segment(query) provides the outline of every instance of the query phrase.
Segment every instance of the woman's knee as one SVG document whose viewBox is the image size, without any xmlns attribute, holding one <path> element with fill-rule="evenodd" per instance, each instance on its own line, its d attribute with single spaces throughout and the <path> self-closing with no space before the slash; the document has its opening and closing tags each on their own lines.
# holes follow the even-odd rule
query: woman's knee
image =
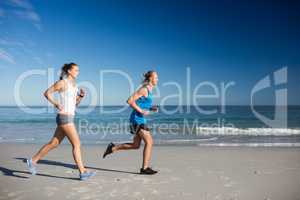
<svg viewBox="0 0 300 200">
<path fill-rule="evenodd" d="M 140 147 L 140 143 L 133 143 L 133 149 L 139 149 Z"/>
<path fill-rule="evenodd" d="M 151 135 L 150 132 L 145 132 L 143 133 L 144 135 L 143 139 L 145 144 L 147 145 L 151 145 L 152 147 L 153 143 L 153 140 Z"/>
<path fill-rule="evenodd" d="M 148 138 L 150 139 L 145 140 L 145 144 L 149 146 L 152 146 L 153 144 L 153 142 L 152 138 Z"/>
</svg>

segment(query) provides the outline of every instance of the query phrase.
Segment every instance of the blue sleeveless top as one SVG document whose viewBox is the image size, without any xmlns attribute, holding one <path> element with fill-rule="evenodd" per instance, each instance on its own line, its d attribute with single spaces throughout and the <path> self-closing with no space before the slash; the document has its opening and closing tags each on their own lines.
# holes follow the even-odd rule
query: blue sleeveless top
<svg viewBox="0 0 300 200">
<path fill-rule="evenodd" d="M 150 110 L 150 109 L 152 106 L 152 98 L 153 98 L 152 94 L 149 90 L 147 86 L 146 88 L 148 92 L 148 96 L 147 97 L 143 96 L 136 100 L 136 103 L 141 109 L 146 110 Z M 143 114 L 142 114 L 134 109 L 133 110 L 130 116 L 130 123 L 141 125 L 139 124 L 146 124 L 146 120 Z"/>
</svg>

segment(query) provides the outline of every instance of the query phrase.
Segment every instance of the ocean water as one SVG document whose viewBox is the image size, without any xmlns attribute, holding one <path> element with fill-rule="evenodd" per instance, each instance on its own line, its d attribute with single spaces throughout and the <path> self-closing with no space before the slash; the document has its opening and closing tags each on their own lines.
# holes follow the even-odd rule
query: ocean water
<svg viewBox="0 0 300 200">
<path fill-rule="evenodd" d="M 300 146 L 300 106 L 288 106 L 287 113 L 287 127 L 281 127 L 276 124 L 271 126 L 266 124 L 255 116 L 250 106 L 227 106 L 223 109 L 217 106 L 198 106 L 203 110 L 200 110 L 193 106 L 166 106 L 160 108 L 159 113 L 151 113 L 148 117 L 148 124 L 151 129 L 154 140 L 156 145 L 189 145 L 212 146 L 284 146 L 289 147 Z M 123 106 L 85 107 L 79 107 L 75 120 L 77 129 L 83 144 L 106 144 L 111 141 L 118 142 L 126 142 L 131 141 L 132 135 L 129 131 L 129 123 L 128 121 L 131 110 L 129 107 L 117 112 Z M 34 114 L 26 112 L 20 107 L 0 107 L 0 143 L 16 142 L 23 143 L 45 143 L 51 138 L 56 128 L 55 119 L 56 114 L 54 108 L 40 107 L 30 107 L 34 110 L 43 108 L 49 110 L 39 114 Z M 256 106 L 255 110 L 269 119 L 273 119 L 275 115 L 275 106 Z M 82 113 L 90 108 L 90 112 Z M 63 142 L 68 143 L 67 138 Z"/>
</svg>

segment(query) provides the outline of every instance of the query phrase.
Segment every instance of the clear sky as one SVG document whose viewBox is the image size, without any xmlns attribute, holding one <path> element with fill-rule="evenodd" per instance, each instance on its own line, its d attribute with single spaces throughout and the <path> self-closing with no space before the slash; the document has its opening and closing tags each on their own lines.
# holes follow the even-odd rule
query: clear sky
<svg viewBox="0 0 300 200">
<path fill-rule="evenodd" d="M 77 0 L 2 0 L 0 4 L 0 105 L 15 105 L 14 90 L 16 81 L 21 74 L 32 69 L 46 70 L 53 67 L 56 74 L 64 63 L 71 62 L 78 63 L 81 72 L 77 82 L 89 81 L 95 87 L 97 92 L 94 96 L 99 104 L 100 100 L 99 87 L 104 87 L 104 105 L 117 105 L 124 104 L 130 92 L 127 80 L 116 74 L 105 75 L 101 86 L 100 75 L 100 70 L 120 70 L 126 73 L 133 79 L 135 89 L 140 82 L 142 73 L 150 69 L 156 70 L 159 75 L 159 84 L 160 98 L 156 98 L 157 103 L 161 103 L 162 99 L 168 95 L 177 94 L 177 88 L 173 85 L 165 85 L 166 82 L 175 81 L 182 87 L 182 104 L 186 104 L 187 96 L 192 95 L 194 88 L 200 83 L 207 81 L 216 85 L 218 90 L 221 90 L 220 83 L 236 82 L 227 92 L 226 102 L 232 105 L 249 104 L 251 90 L 259 80 L 285 66 L 288 66 L 288 82 L 286 86 L 288 90 L 288 104 L 299 104 L 300 100 L 299 90 L 300 58 L 300 4 L 295 1 L 238 1 L 228 0 L 190 1 L 186 0 L 178 1 L 170 1 L 110 0 L 106 1 L 98 0 L 81 1 Z M 47 76 L 32 76 L 24 81 L 21 87 L 21 97 L 26 105 L 43 105 L 47 102 L 42 95 L 43 91 L 47 88 Z M 260 104 L 274 104 L 274 87 L 269 87 L 259 95 L 256 100 Z M 199 99 L 199 104 L 220 104 L 220 99 Z M 187 89 L 186 70 L 188 66 L 191 71 L 191 89 Z M 202 94 L 213 94 L 212 88 L 202 86 L 197 93 Z M 170 98 L 163 103 L 170 104 L 178 104 L 178 98 Z M 89 104 L 91 95 L 83 103 Z M 59 79 L 55 73 L 54 80 Z"/>
</svg>

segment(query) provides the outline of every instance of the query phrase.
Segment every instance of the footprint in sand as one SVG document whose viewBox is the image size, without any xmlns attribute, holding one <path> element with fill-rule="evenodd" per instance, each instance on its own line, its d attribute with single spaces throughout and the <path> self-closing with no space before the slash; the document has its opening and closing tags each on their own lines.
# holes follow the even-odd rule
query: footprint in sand
<svg viewBox="0 0 300 200">
<path fill-rule="evenodd" d="M 116 197 L 117 196 L 116 192 L 117 194 L 117 190 L 115 189 L 112 191 L 111 191 L 109 195 L 111 196 L 109 197 Z"/>
<path fill-rule="evenodd" d="M 198 170 L 193 170 L 192 172 L 195 176 L 200 177 L 204 176 L 203 175 L 202 171 Z"/>
<path fill-rule="evenodd" d="M 46 188 L 45 186 L 46 194 L 49 198 L 50 197 L 54 195 L 58 189 L 58 188 L 50 186 L 47 186 Z"/>
<path fill-rule="evenodd" d="M 79 193 L 84 193 L 89 191 L 91 190 L 87 187 L 80 187 L 78 188 L 73 188 L 73 190 L 77 191 Z"/>
<path fill-rule="evenodd" d="M 78 198 L 81 200 L 86 200 L 93 199 L 97 199 L 97 196 L 93 195 L 84 195 Z"/>
<path fill-rule="evenodd" d="M 134 177 L 133 179 L 136 181 L 142 181 L 143 184 L 147 184 L 153 181 L 152 180 L 152 179 L 144 177 Z"/>
<path fill-rule="evenodd" d="M 151 191 L 151 194 L 155 195 L 159 195 L 159 192 L 158 191 L 154 189 L 154 190 Z"/>
<path fill-rule="evenodd" d="M 21 198 L 20 194 L 24 193 L 22 192 L 24 191 L 18 191 L 14 192 L 9 192 L 7 195 L 7 197 L 11 197 L 18 198 L 20 197 Z"/>
<path fill-rule="evenodd" d="M 235 185 L 237 183 L 234 181 L 232 181 L 230 177 L 224 176 L 220 176 L 220 178 L 224 183 L 224 187 L 231 187 Z"/>
<path fill-rule="evenodd" d="M 230 180 L 230 178 L 226 176 L 220 176 L 220 179 L 226 181 Z"/>
<path fill-rule="evenodd" d="M 139 196 L 143 194 L 140 192 L 135 192 L 132 194 L 136 197 L 137 197 Z"/>
<path fill-rule="evenodd" d="M 171 169 L 167 168 L 161 168 L 159 169 L 160 173 L 170 173 L 173 171 Z"/>
<path fill-rule="evenodd" d="M 231 187 L 235 185 L 236 183 L 234 181 L 230 181 L 230 182 L 224 184 L 224 187 Z"/>
<path fill-rule="evenodd" d="M 220 171 L 216 170 L 214 171 L 208 170 L 208 174 L 224 174 L 224 171 Z"/>
<path fill-rule="evenodd" d="M 181 181 L 183 180 L 178 177 L 171 177 L 170 180 L 176 182 Z"/>
<path fill-rule="evenodd" d="M 69 174 L 74 174 L 76 172 L 73 170 L 67 170 L 66 173 Z"/>
<path fill-rule="evenodd" d="M 121 178 L 123 179 L 117 178 L 119 179 L 115 179 L 115 182 L 118 182 L 124 184 L 132 182 L 132 180 L 128 178 Z"/>
</svg>

